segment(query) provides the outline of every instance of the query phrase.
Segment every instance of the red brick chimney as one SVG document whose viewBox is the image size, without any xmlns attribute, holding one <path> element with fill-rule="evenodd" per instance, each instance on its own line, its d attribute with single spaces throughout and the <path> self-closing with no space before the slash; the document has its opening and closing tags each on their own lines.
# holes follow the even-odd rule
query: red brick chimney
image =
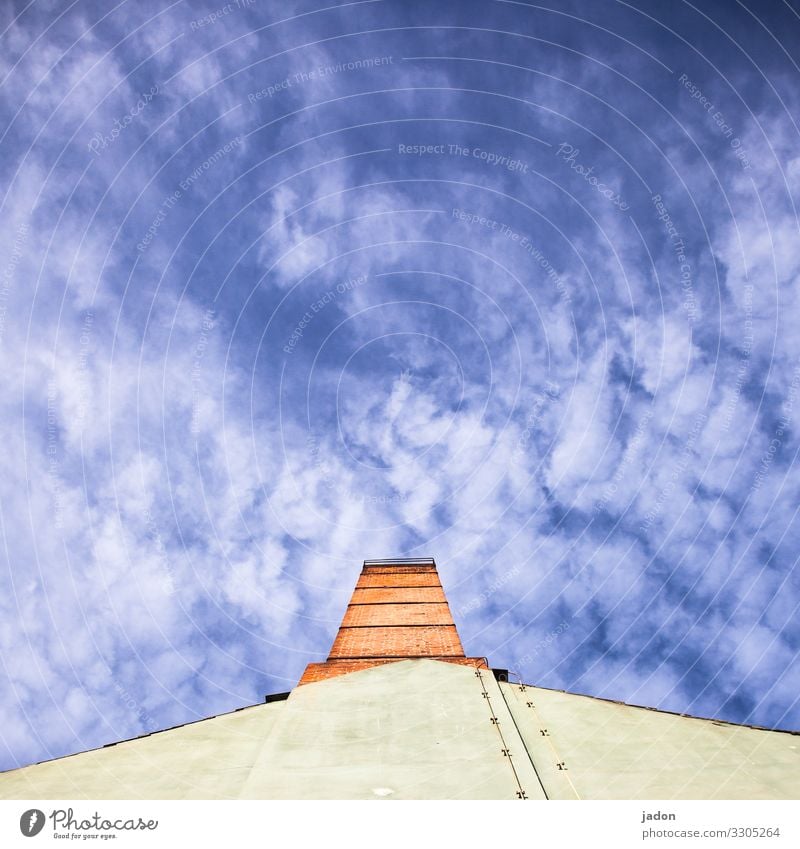
<svg viewBox="0 0 800 849">
<path fill-rule="evenodd" d="M 424 658 L 486 668 L 486 659 L 466 657 L 432 558 L 364 561 L 362 570 L 327 661 L 308 665 L 299 683 L 301 685 L 382 664 L 403 660 Z"/>
</svg>

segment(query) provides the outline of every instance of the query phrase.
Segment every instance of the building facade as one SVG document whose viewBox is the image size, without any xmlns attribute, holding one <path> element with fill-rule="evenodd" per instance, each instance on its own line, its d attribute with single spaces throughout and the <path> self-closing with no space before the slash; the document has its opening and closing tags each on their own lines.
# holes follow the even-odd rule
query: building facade
<svg viewBox="0 0 800 849">
<path fill-rule="evenodd" d="M 265 703 L 97 749 L 0 774 L 0 799 L 169 799 L 226 798 L 295 799 L 800 799 L 800 735 L 674 714 L 509 681 L 505 670 L 492 670 L 486 658 L 465 656 L 433 559 L 366 561 L 326 662 L 309 664 L 294 691 L 268 698 Z"/>
</svg>

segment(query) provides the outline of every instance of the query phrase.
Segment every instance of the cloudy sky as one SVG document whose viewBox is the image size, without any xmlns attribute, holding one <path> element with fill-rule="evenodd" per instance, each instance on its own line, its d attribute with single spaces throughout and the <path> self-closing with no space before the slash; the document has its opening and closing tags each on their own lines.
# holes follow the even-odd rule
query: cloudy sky
<svg viewBox="0 0 800 849">
<path fill-rule="evenodd" d="M 800 728 L 799 593 L 800 250 L 798 246 L 800 18 L 787 2 L 558 2 L 349 2 L 19 2 L 0 6 L 0 353 L 4 388 L 0 396 L 0 768 L 11 768 L 240 707 L 293 687 L 308 662 L 324 660 L 364 557 L 435 556 L 467 652 L 516 671 L 527 682 L 677 711 L 781 728 Z"/>
</svg>

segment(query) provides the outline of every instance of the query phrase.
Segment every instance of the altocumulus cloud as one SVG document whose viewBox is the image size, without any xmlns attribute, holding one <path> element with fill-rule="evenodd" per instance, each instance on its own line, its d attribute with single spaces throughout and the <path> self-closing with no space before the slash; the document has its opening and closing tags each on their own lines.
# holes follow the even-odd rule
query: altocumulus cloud
<svg viewBox="0 0 800 849">
<path fill-rule="evenodd" d="M 234 7 L 78 3 L 59 14 L 36 5 L 2 12 L 2 198 L 0 324 L 4 378 L 0 488 L 3 552 L 0 630 L 3 768 L 71 752 L 240 706 L 293 686 L 305 665 L 326 653 L 363 557 L 435 555 L 468 649 L 536 683 L 682 711 L 777 727 L 798 727 L 797 523 L 800 378 L 797 224 L 797 70 L 783 46 L 800 25 L 787 7 L 757 5 L 653 8 L 575 2 L 559 10 L 489 0 L 406 8 L 389 2 Z"/>
</svg>

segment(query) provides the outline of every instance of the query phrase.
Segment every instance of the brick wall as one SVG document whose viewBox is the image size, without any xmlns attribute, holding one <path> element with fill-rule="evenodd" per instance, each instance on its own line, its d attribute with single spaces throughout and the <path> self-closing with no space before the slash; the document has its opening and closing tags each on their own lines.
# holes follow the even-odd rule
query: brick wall
<svg viewBox="0 0 800 849">
<path fill-rule="evenodd" d="M 399 593 L 397 588 L 374 587 L 370 588 L 356 588 L 351 599 L 351 604 L 365 603 L 398 602 L 406 603 L 413 602 L 445 602 L 446 600 L 442 586 L 430 586 L 419 588 L 403 588 L 403 594 Z"/>
<path fill-rule="evenodd" d="M 442 603 L 422 603 L 416 602 L 404 603 L 351 603 L 346 612 L 341 627 L 395 625 L 452 625 L 453 621 L 448 606 L 442 599 Z"/>
<path fill-rule="evenodd" d="M 400 625 L 389 626 L 341 627 L 332 647 L 329 659 L 344 658 L 348 659 L 386 657 L 447 656 L 465 656 L 454 624 L 442 625 L 406 626 Z"/>
<path fill-rule="evenodd" d="M 407 570 L 401 573 L 392 573 L 382 569 L 379 573 L 371 574 L 362 573 L 356 587 L 382 587 L 386 586 L 397 587 L 441 586 L 438 575 L 434 572 L 426 571 L 411 572 Z"/>
</svg>

